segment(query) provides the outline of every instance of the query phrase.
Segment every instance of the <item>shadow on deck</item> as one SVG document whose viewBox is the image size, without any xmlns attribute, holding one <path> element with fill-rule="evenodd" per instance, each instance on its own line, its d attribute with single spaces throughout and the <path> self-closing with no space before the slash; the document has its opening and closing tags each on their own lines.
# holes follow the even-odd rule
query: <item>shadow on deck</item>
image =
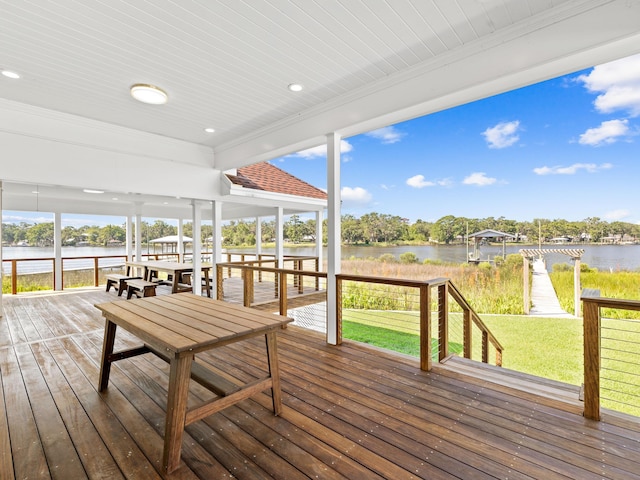
<svg viewBox="0 0 640 480">
<path fill-rule="evenodd" d="M 568 479 L 640 478 L 640 427 L 635 419 L 605 414 L 603 423 L 583 419 L 574 403 L 509 387 L 512 377 L 501 383 L 495 372 L 482 377 L 453 363 L 435 366 L 431 372 L 419 371 L 418 360 L 349 341 L 338 347 L 325 344 L 323 335 L 293 326 L 278 333 L 284 412 L 279 418 L 272 415 L 270 397 L 264 392 L 187 427 L 182 452 L 182 466 L 170 478 L 192 479 L 259 478 L 303 479 L 520 478 Z M 113 364 L 109 389 L 100 395 L 97 385 L 104 322 L 94 304 L 117 298 L 100 290 L 63 294 L 4 297 L 5 314 L 0 323 L 0 478 L 159 478 L 168 378 L 168 365 L 149 354 Z M 223 347 L 200 357 L 232 381 L 248 382 L 264 374 L 264 340 L 257 339 Z M 193 381 L 190 390 L 191 403 L 211 394 Z M 136 338 L 119 331 L 118 346 L 137 345 Z"/>
</svg>

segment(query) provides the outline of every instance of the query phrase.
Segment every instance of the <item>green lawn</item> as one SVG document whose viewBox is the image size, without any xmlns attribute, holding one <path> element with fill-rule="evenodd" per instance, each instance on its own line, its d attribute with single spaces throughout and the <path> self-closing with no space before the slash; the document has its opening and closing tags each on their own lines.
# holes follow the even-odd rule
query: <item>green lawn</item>
<svg viewBox="0 0 640 480">
<path fill-rule="evenodd" d="M 505 315 L 482 315 L 482 319 L 504 348 L 503 357 L 503 367 L 575 385 L 581 385 L 583 381 L 582 319 L 562 319 Z M 635 367 L 640 360 L 640 353 L 634 348 L 640 335 L 640 322 L 627 320 L 613 320 L 603 319 L 602 359 L 602 406 L 640 416 L 640 409 L 637 405 L 640 394 Z M 363 310 L 343 310 L 343 334 L 345 338 L 418 357 L 419 351 L 418 312 L 399 312 Z M 460 314 L 452 313 L 450 317 L 450 353 L 462 352 Z M 437 355 L 437 321 L 432 323 L 432 352 Z M 480 343 L 476 340 L 475 347 Z"/>
</svg>

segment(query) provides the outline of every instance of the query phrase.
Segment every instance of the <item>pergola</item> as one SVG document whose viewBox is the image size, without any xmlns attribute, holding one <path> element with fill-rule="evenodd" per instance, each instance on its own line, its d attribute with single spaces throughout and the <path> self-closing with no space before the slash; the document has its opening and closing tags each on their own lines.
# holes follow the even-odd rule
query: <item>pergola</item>
<svg viewBox="0 0 640 480">
<path fill-rule="evenodd" d="M 482 240 L 494 239 L 502 242 L 502 255 L 504 260 L 506 253 L 506 242 L 507 238 L 515 239 L 517 237 L 511 234 L 491 229 L 487 229 L 468 235 L 468 238 L 474 239 L 474 249 L 473 256 L 470 254 L 467 255 L 467 260 L 471 262 L 479 262 L 480 260 L 478 250 L 479 245 Z"/>
<path fill-rule="evenodd" d="M 584 253 L 584 249 L 521 249 L 520 252 L 523 258 L 523 276 L 524 298 L 524 308 L 525 314 L 529 314 L 530 310 L 529 266 L 532 259 L 539 258 L 543 258 L 545 254 L 560 254 L 569 256 L 574 262 L 574 316 L 580 317 L 580 296 L 581 292 L 580 275 L 580 268 L 581 258 Z"/>
</svg>

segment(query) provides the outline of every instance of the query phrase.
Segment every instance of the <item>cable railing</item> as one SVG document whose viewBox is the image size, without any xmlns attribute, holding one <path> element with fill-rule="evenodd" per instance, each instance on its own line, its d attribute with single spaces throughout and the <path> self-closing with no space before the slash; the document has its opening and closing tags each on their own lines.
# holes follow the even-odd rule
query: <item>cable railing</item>
<svg viewBox="0 0 640 480">
<path fill-rule="evenodd" d="M 433 361 L 439 362 L 453 354 L 476 360 L 501 366 L 503 348 L 450 280 L 443 278 L 421 281 L 339 274 L 336 278 L 337 320 L 338 344 L 344 337 L 419 357 L 421 369 L 430 370 Z M 327 332 L 326 291 L 326 272 L 301 269 L 299 263 L 314 257 L 291 257 L 285 263 L 297 267 L 280 269 L 264 265 L 273 261 L 246 260 L 217 265 L 217 298 L 290 316 L 298 323 Z M 450 312 L 449 299 L 458 307 L 459 312 Z M 305 319 L 299 323 L 297 318 Z"/>
<path fill-rule="evenodd" d="M 601 297 L 599 290 L 585 289 L 582 294 L 584 326 L 584 417 L 596 420 L 600 419 L 601 407 L 640 416 L 640 319 L 615 319 L 602 317 L 602 308 L 640 311 L 640 301 Z"/>
</svg>

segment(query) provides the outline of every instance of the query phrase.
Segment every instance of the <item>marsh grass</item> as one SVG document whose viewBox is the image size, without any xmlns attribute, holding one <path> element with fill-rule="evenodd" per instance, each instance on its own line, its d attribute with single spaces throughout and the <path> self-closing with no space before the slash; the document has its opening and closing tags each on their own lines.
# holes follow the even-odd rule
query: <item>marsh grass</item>
<svg viewBox="0 0 640 480">
<path fill-rule="evenodd" d="M 602 297 L 631 299 L 640 300 L 640 272 L 621 271 L 609 272 L 598 271 L 594 269 L 589 269 L 580 273 L 581 289 L 599 289 Z M 573 270 L 558 271 L 554 270 L 550 275 L 551 280 L 563 310 L 574 312 L 574 289 Z M 640 312 L 615 309 L 602 309 L 602 317 L 612 318 L 640 319 Z"/>
<path fill-rule="evenodd" d="M 381 277 L 387 277 L 422 281 L 443 277 L 450 278 L 476 312 L 499 314 L 524 314 L 523 300 L 522 260 L 520 255 L 509 255 L 504 263 L 497 265 L 491 265 L 487 263 L 476 265 L 471 264 L 417 263 L 402 263 L 385 258 L 381 261 L 376 259 L 351 259 L 342 261 L 342 269 L 344 273 Z M 416 306 L 415 294 L 402 287 L 386 287 L 383 292 L 380 287 L 373 287 L 369 284 L 360 284 L 346 293 L 350 302 L 344 307 L 353 308 L 371 308 L 382 302 L 386 303 L 388 309 L 403 309 L 402 302 Z M 459 310 L 452 306 L 454 311 Z"/>
</svg>

